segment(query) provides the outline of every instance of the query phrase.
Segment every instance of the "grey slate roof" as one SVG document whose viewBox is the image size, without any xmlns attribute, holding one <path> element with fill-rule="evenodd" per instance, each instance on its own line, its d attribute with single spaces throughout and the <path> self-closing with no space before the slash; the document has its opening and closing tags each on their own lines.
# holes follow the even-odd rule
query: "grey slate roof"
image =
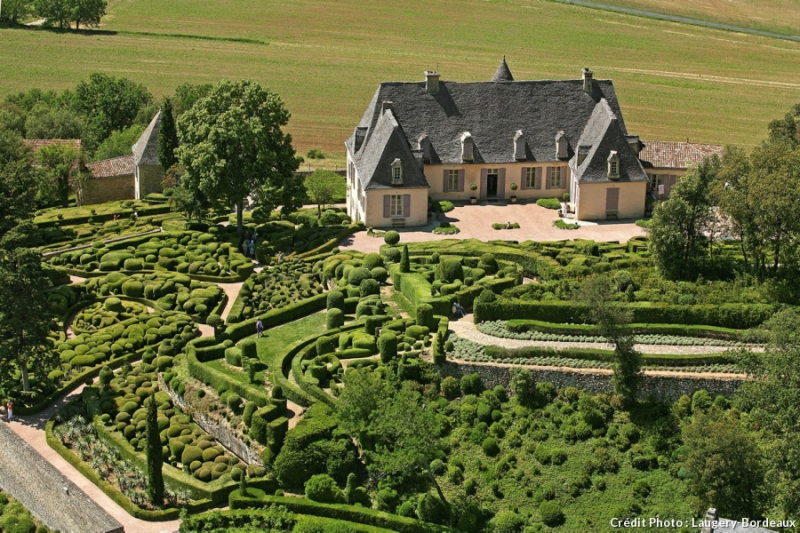
<svg viewBox="0 0 800 533">
<path fill-rule="evenodd" d="M 136 166 L 145 165 L 160 165 L 158 157 L 158 137 L 160 126 L 160 118 L 161 110 L 154 117 L 148 125 L 141 136 L 133 146 L 132 149 L 134 160 Z"/>
<path fill-rule="evenodd" d="M 497 70 L 494 75 L 490 81 L 495 82 L 514 81 L 514 79 L 507 64 L 504 56 Z"/>
<path fill-rule="evenodd" d="M 588 147 L 585 159 L 578 165 L 578 158 L 574 157 L 570 162 L 571 169 L 581 183 L 587 183 L 608 182 L 608 159 L 611 151 L 616 151 L 619 158 L 619 178 L 612 181 L 617 182 L 627 182 L 644 181 L 648 179 L 636 154 L 628 143 L 623 132 L 620 127 L 619 121 L 605 100 L 601 100 L 596 106 L 578 142 L 578 147 Z"/>
<path fill-rule="evenodd" d="M 359 168 L 358 174 L 364 189 L 387 189 L 397 187 L 392 184 L 391 165 L 395 159 L 400 159 L 402 166 L 403 187 L 430 187 L 419 165 L 416 161 L 403 131 L 390 109 L 379 117 L 374 127 L 369 144 L 366 143 L 357 161 Z"/>
<path fill-rule="evenodd" d="M 370 161 L 374 171 L 377 157 L 373 143 L 385 145 L 385 138 L 376 136 L 383 102 L 392 102 L 393 115 L 398 123 L 398 131 L 405 135 L 405 144 L 393 139 L 393 145 L 404 144 L 404 148 L 417 150 L 420 137 L 426 134 L 432 146 L 431 164 L 462 164 L 460 136 L 465 132 L 470 132 L 474 141 L 474 163 L 481 164 L 518 162 L 514 158 L 514 136 L 518 129 L 522 131 L 526 142 L 527 162 L 557 162 L 555 135 L 562 130 L 567 138 L 574 171 L 579 142 L 592 143 L 593 151 L 578 171 L 580 177 L 585 172 L 587 181 L 600 181 L 599 162 L 606 159 L 610 149 L 619 152 L 624 178 L 618 181 L 638 181 L 647 179 L 638 160 L 625 139 L 627 132 L 612 82 L 608 80 L 593 80 L 591 95 L 583 91 L 583 79 L 558 81 L 554 80 L 463 83 L 440 81 L 438 94 L 428 94 L 425 82 L 386 82 L 379 85 L 358 125 L 367 135 L 357 151 L 354 133 L 345 143 L 365 184 L 371 184 L 371 172 L 365 172 L 365 162 Z M 502 61 L 498 72 L 509 69 Z M 400 154 L 386 157 L 391 161 Z"/>
</svg>

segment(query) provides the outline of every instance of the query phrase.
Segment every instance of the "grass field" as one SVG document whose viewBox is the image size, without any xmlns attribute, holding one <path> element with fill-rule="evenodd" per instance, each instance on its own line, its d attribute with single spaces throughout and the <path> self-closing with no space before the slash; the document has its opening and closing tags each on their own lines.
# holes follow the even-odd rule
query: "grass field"
<svg viewBox="0 0 800 533">
<path fill-rule="evenodd" d="M 379 82 L 387 80 L 423 80 L 423 70 L 438 67 L 444 80 L 466 81 L 489 80 L 504 53 L 516 79 L 579 78 L 581 67 L 592 66 L 597 78 L 613 78 L 629 130 L 645 139 L 682 140 L 755 146 L 765 135 L 768 121 L 783 114 L 800 99 L 800 81 L 796 80 L 800 43 L 713 30 L 537 0 L 441 0 L 433 3 L 421 0 L 357 2 L 353 0 L 217 0 L 117 0 L 110 5 L 101 29 L 119 33 L 59 33 L 22 29 L 1 29 L 0 95 L 34 87 L 65 89 L 96 71 L 126 76 L 146 85 L 156 95 L 170 93 L 180 82 L 214 82 L 222 78 L 252 78 L 263 83 L 283 96 L 293 116 L 289 126 L 299 153 L 318 147 L 326 153 L 325 166 L 341 165 L 344 141 L 358 121 Z"/>
<path fill-rule="evenodd" d="M 800 35 L 800 2 L 796 0 L 598 0 L 598 3 L 638 9 L 717 22 L 789 35 Z"/>
</svg>

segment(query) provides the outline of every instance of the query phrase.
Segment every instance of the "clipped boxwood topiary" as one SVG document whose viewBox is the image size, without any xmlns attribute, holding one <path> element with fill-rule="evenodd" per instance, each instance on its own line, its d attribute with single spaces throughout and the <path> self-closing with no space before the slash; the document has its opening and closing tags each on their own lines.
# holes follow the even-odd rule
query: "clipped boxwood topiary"
<svg viewBox="0 0 800 533">
<path fill-rule="evenodd" d="M 326 309 L 330 310 L 334 308 L 344 311 L 345 309 L 345 299 L 344 294 L 340 291 L 330 291 L 327 296 L 327 301 Z"/>
<path fill-rule="evenodd" d="M 377 281 L 373 279 L 365 279 L 361 281 L 359 287 L 360 295 L 361 299 L 371 295 L 380 295 L 380 287 Z"/>
<path fill-rule="evenodd" d="M 349 284 L 356 287 L 360 287 L 361 282 L 367 279 L 371 279 L 370 271 L 365 268 L 361 267 L 357 267 L 350 270 L 347 276 L 347 280 Z"/>
<path fill-rule="evenodd" d="M 337 308 L 333 308 L 328 310 L 326 317 L 326 323 L 327 329 L 335 329 L 340 327 L 344 325 L 345 320 L 343 312 Z"/>
<path fill-rule="evenodd" d="M 539 508 L 539 512 L 543 522 L 550 527 L 555 527 L 564 523 L 565 518 L 560 505 L 554 501 L 544 501 Z"/>
<path fill-rule="evenodd" d="M 305 484 L 305 493 L 306 497 L 313 501 L 328 503 L 346 503 L 344 495 L 337 485 L 334 479 L 327 474 L 318 474 L 311 477 Z"/>
<path fill-rule="evenodd" d="M 383 332 L 378 339 L 378 345 L 381 361 L 385 364 L 389 363 L 392 360 L 397 357 L 397 338 L 392 332 Z"/>
<path fill-rule="evenodd" d="M 430 330 L 434 330 L 438 324 L 435 323 L 433 308 L 430 304 L 423 303 L 416 307 L 416 325 L 426 327 Z"/>
<path fill-rule="evenodd" d="M 254 338 L 248 338 L 240 343 L 240 347 L 243 359 L 257 359 L 257 347 L 256 342 Z"/>
<path fill-rule="evenodd" d="M 335 349 L 332 339 L 329 337 L 324 336 L 317 339 L 316 344 L 316 352 L 318 356 L 327 354 L 334 353 Z"/>
<path fill-rule="evenodd" d="M 400 236 L 398 232 L 393 230 L 389 230 L 384 235 L 384 240 L 387 245 L 394 246 L 400 242 Z"/>
</svg>

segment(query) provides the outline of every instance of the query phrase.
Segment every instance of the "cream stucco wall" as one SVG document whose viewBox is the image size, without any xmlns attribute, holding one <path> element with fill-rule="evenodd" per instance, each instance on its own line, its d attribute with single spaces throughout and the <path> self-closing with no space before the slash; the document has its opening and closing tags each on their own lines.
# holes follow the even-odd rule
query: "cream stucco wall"
<svg viewBox="0 0 800 533">
<path fill-rule="evenodd" d="M 398 187 L 392 189 L 366 190 L 366 215 L 364 220 L 366 227 L 385 228 L 392 228 L 394 220 L 402 220 L 405 227 L 427 225 L 428 201 L 428 188 L 410 188 Z M 383 218 L 384 196 L 393 194 L 410 195 L 410 216 L 405 217 Z"/>
<path fill-rule="evenodd" d="M 502 195 L 498 192 L 498 198 L 508 199 L 512 193 L 520 199 L 532 199 L 556 197 L 560 199 L 568 190 L 569 180 L 562 175 L 561 188 L 545 188 L 546 168 L 556 166 L 567 168 L 567 162 L 546 162 L 542 163 L 523 162 L 507 164 L 472 164 L 450 165 L 425 165 L 424 172 L 430 186 L 430 197 L 434 200 L 467 201 L 473 196 L 479 197 L 480 191 L 481 169 L 505 169 L 505 187 Z M 461 170 L 465 171 L 464 192 L 444 192 L 444 170 Z M 538 189 L 522 189 L 522 169 L 529 167 L 542 167 L 542 187 Z M 516 191 L 512 191 L 510 187 L 511 183 L 516 183 L 518 187 Z M 473 183 L 479 188 L 475 191 L 471 191 L 469 186 Z"/>
<path fill-rule="evenodd" d="M 640 218 L 644 215 L 645 205 L 645 197 L 647 182 L 643 182 L 597 183 L 581 183 L 576 209 L 576 219 L 581 220 L 606 220 L 606 190 L 610 188 L 619 188 L 618 219 Z"/>
</svg>

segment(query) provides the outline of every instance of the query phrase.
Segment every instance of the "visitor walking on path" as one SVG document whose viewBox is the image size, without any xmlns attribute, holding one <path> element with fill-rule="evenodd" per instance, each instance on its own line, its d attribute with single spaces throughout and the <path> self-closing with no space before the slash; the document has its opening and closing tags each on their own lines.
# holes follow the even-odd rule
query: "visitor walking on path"
<svg viewBox="0 0 800 533">
<path fill-rule="evenodd" d="M 262 320 L 259 318 L 256 323 L 257 338 L 263 336 L 264 326 Z"/>
<path fill-rule="evenodd" d="M 7 416 L 7 422 L 11 422 L 13 418 L 13 405 L 11 401 L 8 401 L 6 406 Z"/>
<path fill-rule="evenodd" d="M 245 239 L 242 244 L 242 250 L 244 255 L 246 256 L 248 255 L 249 247 L 249 241 L 246 239 Z"/>
<path fill-rule="evenodd" d="M 249 256 L 255 258 L 255 240 L 251 240 L 249 244 Z"/>
</svg>

